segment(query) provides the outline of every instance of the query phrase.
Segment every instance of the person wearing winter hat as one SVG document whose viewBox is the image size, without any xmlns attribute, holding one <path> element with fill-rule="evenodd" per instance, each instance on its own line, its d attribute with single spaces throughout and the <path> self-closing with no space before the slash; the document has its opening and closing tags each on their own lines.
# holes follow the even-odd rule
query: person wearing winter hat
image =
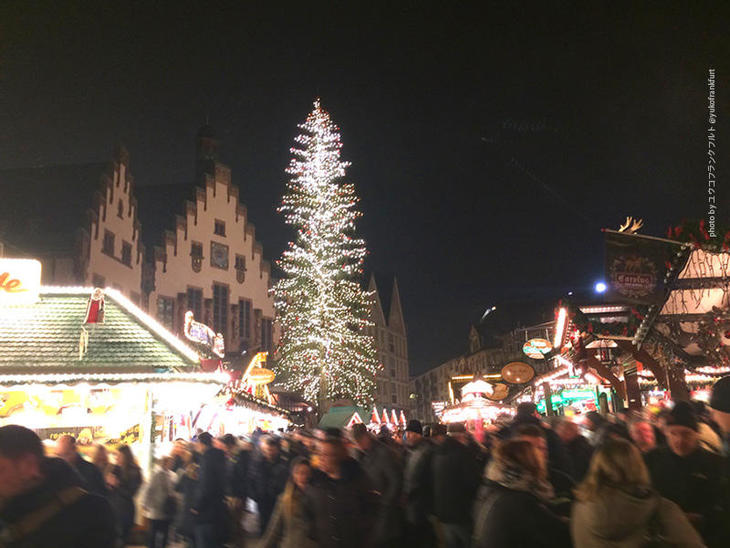
<svg viewBox="0 0 730 548">
<path fill-rule="evenodd" d="M 423 428 L 420 420 L 410 419 L 407 424 L 405 431 L 405 437 L 407 448 L 404 471 L 403 496 L 405 500 L 406 538 L 408 546 L 429 547 L 434 546 L 435 540 L 433 529 L 429 521 L 429 513 L 431 505 L 431 479 L 430 466 L 433 446 L 423 435 Z"/>
<path fill-rule="evenodd" d="M 667 416 L 667 424 L 665 431 L 667 438 L 667 446 L 655 449 L 646 455 L 646 461 L 651 477 L 653 487 L 664 497 L 678 504 L 682 509 L 710 547 L 716 545 L 713 541 L 717 536 L 723 516 L 718 511 L 722 506 L 722 458 L 702 448 L 699 443 L 698 420 L 689 402 L 679 401 Z"/>
</svg>

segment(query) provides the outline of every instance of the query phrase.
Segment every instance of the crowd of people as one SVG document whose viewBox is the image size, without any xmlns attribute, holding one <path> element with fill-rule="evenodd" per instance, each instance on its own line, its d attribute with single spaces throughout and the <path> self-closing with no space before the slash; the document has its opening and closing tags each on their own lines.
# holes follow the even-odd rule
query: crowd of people
<svg viewBox="0 0 730 548">
<path fill-rule="evenodd" d="M 117 447 L 112 464 L 104 447 L 97 448 L 90 462 L 83 458 L 70 435 L 57 440 L 54 457 L 46 456 L 41 441 L 31 430 L 18 426 L 0 427 L 0 547 L 104 548 L 124 545 L 130 538 L 139 505 L 146 519 L 148 547 L 164 547 L 173 539 L 195 548 L 254 546 L 262 548 L 468 547 L 489 548 L 560 546 L 581 548 L 663 546 L 730 547 L 730 470 L 728 454 L 730 435 L 730 377 L 717 382 L 708 408 L 697 402 L 678 402 L 662 413 L 622 413 L 608 417 L 592 411 L 578 421 L 562 417 L 540 417 L 533 403 L 520 403 L 515 416 L 505 417 L 493 424 L 480 444 L 460 423 L 425 425 L 412 419 L 400 436 L 385 428 L 376 434 L 360 423 L 348 431 L 333 429 L 269 434 L 258 431 L 246 439 L 199 432 L 192 441 L 178 440 L 170 454 L 160 460 L 146 482 L 128 446 Z"/>
</svg>

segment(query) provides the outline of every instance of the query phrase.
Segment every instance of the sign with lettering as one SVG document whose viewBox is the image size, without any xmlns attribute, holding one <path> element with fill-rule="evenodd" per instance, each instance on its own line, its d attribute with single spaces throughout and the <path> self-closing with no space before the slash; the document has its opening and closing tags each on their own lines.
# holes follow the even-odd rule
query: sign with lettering
<svg viewBox="0 0 730 548">
<path fill-rule="evenodd" d="M 609 232 L 605 232 L 605 260 L 607 291 L 605 296 L 606 302 L 626 304 L 642 304 L 646 305 L 663 303 L 666 298 L 665 276 L 668 268 L 679 249 L 679 243 L 643 237 L 639 235 Z"/>
<path fill-rule="evenodd" d="M 32 304 L 38 300 L 41 281 L 41 264 L 38 260 L 30 259 L 20 259 L 0 258 L 0 305 L 23 304 Z"/>
<path fill-rule="evenodd" d="M 529 357 L 535 359 L 544 359 L 545 355 L 552 350 L 552 344 L 548 340 L 540 338 L 533 338 L 524 343 L 523 348 L 523 352 Z"/>
<path fill-rule="evenodd" d="M 35 429 L 36 434 L 43 440 L 57 441 L 62 437 L 67 435 L 75 437 L 79 445 L 90 445 L 97 440 L 101 440 L 105 438 L 104 428 L 100 426 L 70 426 L 67 427 L 43 428 Z"/>
</svg>

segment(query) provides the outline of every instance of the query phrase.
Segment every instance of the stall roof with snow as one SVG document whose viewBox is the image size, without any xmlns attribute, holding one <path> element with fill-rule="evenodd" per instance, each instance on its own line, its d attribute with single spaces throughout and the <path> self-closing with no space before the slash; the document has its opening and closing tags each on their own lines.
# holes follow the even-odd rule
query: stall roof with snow
<svg viewBox="0 0 730 548">
<path fill-rule="evenodd" d="M 321 428 L 349 428 L 358 423 L 366 423 L 370 417 L 370 413 L 364 408 L 356 406 L 333 406 L 328 410 L 320 420 L 318 426 Z"/>
<path fill-rule="evenodd" d="M 220 373 L 206 373 L 201 370 L 197 353 L 116 290 L 104 289 L 103 322 L 85 324 L 92 288 L 58 288 L 42 287 L 36 302 L 25 304 L 0 305 L 0 384 L 92 382 L 105 382 L 187 380 L 202 382 L 221 382 Z"/>
</svg>

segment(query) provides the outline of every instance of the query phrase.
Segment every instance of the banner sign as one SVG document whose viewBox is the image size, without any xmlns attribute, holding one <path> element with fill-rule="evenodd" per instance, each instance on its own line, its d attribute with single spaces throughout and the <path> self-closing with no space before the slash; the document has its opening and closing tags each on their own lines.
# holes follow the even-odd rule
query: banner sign
<svg viewBox="0 0 730 548">
<path fill-rule="evenodd" d="M 22 259 L 0 258 L 0 304 L 32 304 L 38 300 L 41 281 L 41 264 L 38 260 L 30 259 Z"/>
<path fill-rule="evenodd" d="M 56 441 L 62 437 L 68 435 L 74 437 L 79 445 L 91 445 L 95 440 L 104 439 L 105 435 L 103 427 L 99 426 L 73 426 L 69 427 L 43 428 L 33 429 L 42 440 L 47 440 Z"/>
<path fill-rule="evenodd" d="M 678 244 L 669 241 L 615 232 L 605 231 L 605 262 L 607 291 L 605 301 L 626 304 L 661 304 L 665 298 L 664 278 L 673 258 L 679 249 Z"/>
</svg>

